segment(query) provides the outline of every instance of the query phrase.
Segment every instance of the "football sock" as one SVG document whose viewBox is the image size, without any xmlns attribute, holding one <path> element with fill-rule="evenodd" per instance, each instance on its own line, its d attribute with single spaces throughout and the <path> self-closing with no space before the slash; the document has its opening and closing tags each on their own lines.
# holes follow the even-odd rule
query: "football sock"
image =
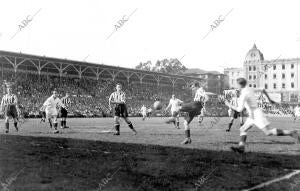
<svg viewBox="0 0 300 191">
<path fill-rule="evenodd" d="M 190 130 L 188 129 L 189 130 L 185 130 L 185 134 L 187 138 L 190 138 Z"/>
<path fill-rule="evenodd" d="M 64 125 L 64 121 L 61 121 L 61 127 L 65 126 Z"/>
<path fill-rule="evenodd" d="M 128 124 L 128 125 L 130 129 L 134 129 L 133 125 L 130 121 Z"/>
<path fill-rule="evenodd" d="M 118 132 L 120 132 L 120 124 L 115 124 L 114 127 L 115 125 L 115 130 Z"/>
<path fill-rule="evenodd" d="M 14 126 L 17 130 L 17 122 L 14 122 Z"/>
<path fill-rule="evenodd" d="M 176 126 L 179 127 L 179 122 L 178 123 L 177 121 Z"/>
<path fill-rule="evenodd" d="M 55 123 L 54 124 L 54 129 L 57 130 L 57 125 L 59 124 Z"/>
<path fill-rule="evenodd" d="M 9 130 L 9 123 L 5 123 L 6 130 Z"/>
</svg>

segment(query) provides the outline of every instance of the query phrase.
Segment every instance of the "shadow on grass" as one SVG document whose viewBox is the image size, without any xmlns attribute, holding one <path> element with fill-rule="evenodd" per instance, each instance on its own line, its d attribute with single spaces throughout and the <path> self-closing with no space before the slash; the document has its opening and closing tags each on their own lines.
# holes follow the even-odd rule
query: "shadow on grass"
<svg viewBox="0 0 300 191">
<path fill-rule="evenodd" d="M 105 142 L 75 139 L 8 135 L 0 135 L 0 182 L 7 180 L 11 174 L 19 169 L 25 168 L 23 173 L 11 184 L 9 188 L 17 190 L 118 190 L 124 191 L 129 190 L 197 190 L 239 190 L 250 187 L 286 174 L 295 169 L 300 169 L 300 156 L 249 152 L 242 155 L 226 151 L 218 151 L 149 145 Z M 200 186 L 195 186 L 195 182 L 212 173 Z M 279 183 L 273 190 L 284 190 Z"/>
</svg>

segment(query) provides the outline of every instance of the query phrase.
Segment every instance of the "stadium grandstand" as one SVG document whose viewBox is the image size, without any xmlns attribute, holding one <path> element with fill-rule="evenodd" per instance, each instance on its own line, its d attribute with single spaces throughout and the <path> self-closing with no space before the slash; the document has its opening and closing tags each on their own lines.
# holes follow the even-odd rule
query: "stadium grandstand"
<svg viewBox="0 0 300 191">
<path fill-rule="evenodd" d="M 192 97 L 192 93 L 189 87 L 190 83 L 197 81 L 201 83 L 205 83 L 203 78 L 189 76 L 168 74 L 113 66 L 62 59 L 11 52 L 5 51 L 0 51 L 1 84 L 8 82 L 13 83 L 14 92 L 18 95 L 20 105 L 25 109 L 25 114 L 31 117 L 36 117 L 40 115 L 40 108 L 47 97 L 51 96 L 51 92 L 55 87 L 61 95 L 68 91 L 71 94 L 73 103 L 70 114 L 77 117 L 101 117 L 110 116 L 110 112 L 108 106 L 108 98 L 114 89 L 115 83 L 121 83 L 124 87 L 127 96 L 128 108 L 131 116 L 138 116 L 140 109 L 143 104 L 150 108 L 155 100 L 159 100 L 166 104 L 173 93 L 179 98 L 185 101 L 189 101 Z M 4 93 L 4 87 L 1 95 Z"/>
</svg>

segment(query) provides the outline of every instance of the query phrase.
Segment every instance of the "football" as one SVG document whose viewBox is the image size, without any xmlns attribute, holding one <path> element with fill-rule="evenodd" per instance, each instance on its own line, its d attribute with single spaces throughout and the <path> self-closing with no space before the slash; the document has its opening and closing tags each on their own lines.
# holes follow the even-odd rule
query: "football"
<svg viewBox="0 0 300 191">
<path fill-rule="evenodd" d="M 162 108 L 162 103 L 159 101 L 155 101 L 153 107 L 154 105 L 154 109 L 157 110 L 163 109 Z"/>
</svg>

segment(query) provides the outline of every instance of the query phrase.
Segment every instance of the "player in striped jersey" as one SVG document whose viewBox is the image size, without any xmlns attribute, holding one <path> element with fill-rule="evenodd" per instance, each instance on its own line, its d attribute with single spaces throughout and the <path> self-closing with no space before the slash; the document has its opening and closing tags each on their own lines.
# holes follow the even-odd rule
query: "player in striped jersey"
<svg viewBox="0 0 300 191">
<path fill-rule="evenodd" d="M 184 103 L 180 106 L 179 107 L 179 111 L 182 112 L 186 112 L 187 114 L 185 117 L 184 121 L 184 125 L 186 138 L 181 144 L 191 144 L 190 131 L 189 125 L 195 116 L 200 115 L 203 106 L 202 97 L 204 96 L 203 93 L 202 89 L 197 81 L 192 85 L 191 89 L 195 91 L 194 101 L 193 101 L 189 103 Z M 174 121 L 176 121 L 175 117 L 173 117 L 166 121 L 166 123 L 174 123 Z"/>
<path fill-rule="evenodd" d="M 111 104 L 114 104 L 115 106 L 113 111 L 114 115 L 114 125 L 116 132 L 114 135 L 120 135 L 120 127 L 119 118 L 121 117 L 125 120 L 129 127 L 135 134 L 137 133 L 133 126 L 131 121 L 129 120 L 128 115 L 126 104 L 126 96 L 124 91 L 122 91 L 122 85 L 118 83 L 116 86 L 116 91 L 111 94 L 109 98 L 109 107 L 111 111 L 112 109 Z"/>
<path fill-rule="evenodd" d="M 71 100 L 69 96 L 69 94 L 67 91 L 65 97 L 61 98 L 61 101 L 65 107 L 61 107 L 61 128 L 68 128 L 70 127 L 66 126 L 66 120 L 68 113 L 68 109 L 70 108 L 71 104 Z"/>
<path fill-rule="evenodd" d="M 46 117 L 48 118 L 51 129 L 53 125 L 54 127 L 54 133 L 59 133 L 59 131 L 57 129 L 57 123 L 58 109 L 61 107 L 65 107 L 64 105 L 58 97 L 57 91 L 55 90 L 54 89 L 52 96 L 51 96 L 44 102 L 43 106 L 45 106 Z"/>
<path fill-rule="evenodd" d="M 10 86 L 7 86 L 7 94 L 4 95 L 2 99 L 0 109 L 1 107 L 1 112 L 4 112 L 5 118 L 5 132 L 8 133 L 9 131 L 9 118 L 12 117 L 14 122 L 14 125 L 17 132 L 18 130 L 17 124 L 19 111 L 18 104 L 18 100 L 15 94 L 12 94 L 12 90 Z"/>
<path fill-rule="evenodd" d="M 229 107 L 228 113 L 230 118 L 230 122 L 228 126 L 228 129 L 226 129 L 226 132 L 229 132 L 233 124 L 233 121 L 239 117 L 240 119 L 240 126 L 244 125 L 243 124 L 243 110 L 242 112 L 238 112 L 230 108 Z M 238 98 L 240 93 L 237 89 L 235 92 L 235 94 L 233 94 L 231 100 L 230 104 L 236 107 L 238 107 Z"/>
</svg>

